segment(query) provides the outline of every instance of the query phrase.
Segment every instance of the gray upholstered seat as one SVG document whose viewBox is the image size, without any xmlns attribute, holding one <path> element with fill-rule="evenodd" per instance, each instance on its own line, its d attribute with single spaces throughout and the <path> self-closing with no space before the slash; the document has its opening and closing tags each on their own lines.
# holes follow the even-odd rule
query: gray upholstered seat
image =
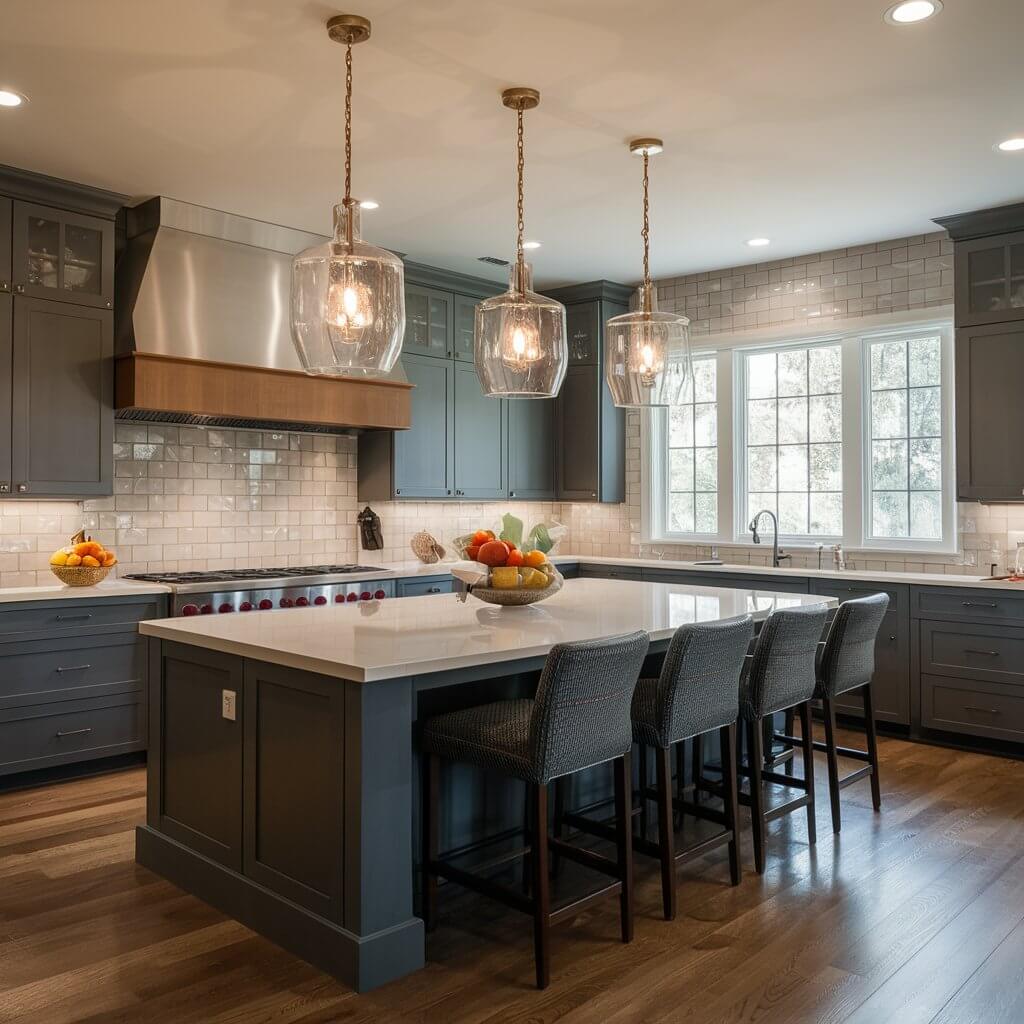
<svg viewBox="0 0 1024 1024">
<path fill-rule="evenodd" d="M 753 629 L 751 615 L 731 621 L 682 626 L 673 634 L 659 678 L 640 678 L 632 703 L 633 737 L 637 742 L 664 749 L 680 741 L 734 723 L 738 716 L 738 683 Z"/>
<path fill-rule="evenodd" d="M 815 691 L 817 681 L 815 668 L 818 645 L 827 620 L 827 611 L 823 606 L 786 608 L 772 613 L 762 628 L 740 687 L 740 710 L 743 718 L 752 723 L 811 699 Z"/>
<path fill-rule="evenodd" d="M 875 662 L 874 656 L 877 633 L 888 608 L 889 599 L 886 594 L 880 593 L 843 602 L 838 609 L 818 658 L 816 686 L 814 696 L 818 698 L 830 698 L 868 684 L 874 672 Z"/>
<path fill-rule="evenodd" d="M 549 653 L 534 700 L 502 701 L 436 716 L 425 723 L 421 737 L 421 750 L 452 760 L 467 762 L 538 784 L 620 757 L 632 748 L 632 732 L 629 713 L 635 685 L 650 643 L 644 632 L 599 641 L 555 645 Z"/>
</svg>

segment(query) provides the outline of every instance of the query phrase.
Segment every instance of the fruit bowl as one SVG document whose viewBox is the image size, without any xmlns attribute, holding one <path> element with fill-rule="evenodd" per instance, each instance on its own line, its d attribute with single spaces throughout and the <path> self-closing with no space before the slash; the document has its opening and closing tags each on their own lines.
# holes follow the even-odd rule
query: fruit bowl
<svg viewBox="0 0 1024 1024">
<path fill-rule="evenodd" d="M 110 572 L 110 567 L 72 566 L 61 566 L 51 565 L 51 571 L 64 584 L 70 586 L 92 586 L 101 582 Z"/>
<path fill-rule="evenodd" d="M 502 606 L 526 606 L 543 600 L 558 592 L 561 588 L 563 583 L 563 577 L 557 573 L 551 577 L 550 583 L 542 589 L 529 589 L 525 588 L 507 589 L 502 589 L 481 585 L 474 585 L 467 588 L 468 593 L 486 603 Z"/>
</svg>

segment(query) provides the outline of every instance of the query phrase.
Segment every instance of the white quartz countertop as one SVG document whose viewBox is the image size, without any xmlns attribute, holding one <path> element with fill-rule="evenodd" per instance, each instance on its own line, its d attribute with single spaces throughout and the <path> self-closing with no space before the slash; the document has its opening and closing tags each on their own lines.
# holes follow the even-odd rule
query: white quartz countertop
<svg viewBox="0 0 1024 1024">
<path fill-rule="evenodd" d="M 546 655 L 556 643 L 597 639 L 644 629 L 655 640 L 668 638 L 681 624 L 722 620 L 749 613 L 761 620 L 777 609 L 808 605 L 836 605 L 834 598 L 756 590 L 695 587 L 675 583 L 582 579 L 569 581 L 551 598 L 528 607 L 506 608 L 485 604 L 470 596 L 464 603 L 454 594 L 365 602 L 322 609 L 311 615 L 306 609 L 286 609 L 270 615 L 231 615 L 157 620 L 140 623 L 142 634 L 353 681 L 371 682 Z"/>
<path fill-rule="evenodd" d="M 100 584 L 86 587 L 71 587 L 56 582 L 51 585 L 24 587 L 0 588 L 0 603 L 9 603 L 43 601 L 67 599 L 103 599 L 129 596 L 130 597 L 169 593 L 169 588 L 161 584 L 109 578 Z"/>
</svg>

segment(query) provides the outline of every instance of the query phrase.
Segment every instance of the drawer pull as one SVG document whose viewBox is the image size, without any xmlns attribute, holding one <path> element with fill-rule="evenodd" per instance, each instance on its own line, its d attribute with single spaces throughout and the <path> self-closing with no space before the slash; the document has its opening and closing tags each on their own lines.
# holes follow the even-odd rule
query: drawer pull
<svg viewBox="0 0 1024 1024">
<path fill-rule="evenodd" d="M 977 607 L 992 608 L 994 609 L 999 607 L 997 603 L 993 602 L 985 602 L 963 601 L 962 604 L 963 607 Z"/>
<path fill-rule="evenodd" d="M 999 716 L 1001 712 L 995 709 L 981 708 L 983 707 L 964 706 L 965 711 Z"/>
<path fill-rule="evenodd" d="M 426 590 L 426 593 L 431 594 L 437 594 L 441 593 L 441 587 L 431 587 Z"/>
<path fill-rule="evenodd" d="M 83 664 L 81 665 L 69 666 L 56 668 L 56 672 L 60 673 L 76 671 L 83 671 L 91 668 L 91 664 Z"/>
<path fill-rule="evenodd" d="M 92 613 L 81 613 L 83 614 L 67 615 L 56 615 L 56 621 L 66 621 L 87 620 L 92 618 Z"/>
<path fill-rule="evenodd" d="M 993 657 L 998 657 L 1000 652 L 996 651 L 979 649 L 965 649 L 963 653 L 970 654 L 981 655 Z"/>
<path fill-rule="evenodd" d="M 56 734 L 57 738 L 63 738 L 88 734 L 93 731 L 91 727 L 87 727 L 81 729 L 65 731 L 58 730 Z"/>
</svg>

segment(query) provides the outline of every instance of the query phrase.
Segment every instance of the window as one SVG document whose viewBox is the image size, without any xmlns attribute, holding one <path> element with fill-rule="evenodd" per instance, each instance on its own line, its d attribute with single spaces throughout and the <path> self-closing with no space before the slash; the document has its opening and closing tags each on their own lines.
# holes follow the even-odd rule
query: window
<svg viewBox="0 0 1024 1024">
<path fill-rule="evenodd" d="M 835 538 L 843 535 L 842 353 L 840 344 L 834 343 L 748 352 L 742 356 L 744 454 L 741 463 L 740 490 L 747 498 L 738 508 L 745 521 L 737 526 L 740 532 L 758 510 L 767 509 L 778 516 L 779 535 Z"/>
<path fill-rule="evenodd" d="M 872 539 L 926 541 L 940 541 L 943 535 L 943 436 L 942 338 L 937 334 L 919 337 L 870 339 L 865 346 L 865 376 L 870 391 L 866 409 L 867 478 L 868 488 L 866 535 Z"/>
<path fill-rule="evenodd" d="M 669 409 L 668 449 L 668 533 L 715 535 L 718 531 L 717 370 L 715 358 L 693 358 L 693 380 L 687 384 L 682 402 Z"/>
</svg>

